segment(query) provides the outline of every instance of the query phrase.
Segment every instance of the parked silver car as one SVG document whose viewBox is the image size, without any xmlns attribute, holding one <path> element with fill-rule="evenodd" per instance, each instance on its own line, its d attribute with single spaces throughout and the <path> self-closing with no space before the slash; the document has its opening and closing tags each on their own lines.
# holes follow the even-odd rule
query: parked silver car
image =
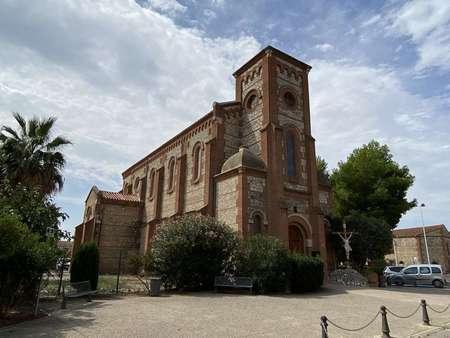
<svg viewBox="0 0 450 338">
<path fill-rule="evenodd" d="M 445 279 L 443 275 L 441 266 L 433 264 L 430 265 L 426 264 L 420 264 L 416 265 L 412 265 L 408 266 L 403 269 L 398 273 L 393 274 L 389 276 L 387 281 L 389 285 L 393 284 L 398 285 L 410 284 L 411 285 L 432 285 L 435 287 L 440 288 L 444 287 L 445 283 Z"/>
</svg>

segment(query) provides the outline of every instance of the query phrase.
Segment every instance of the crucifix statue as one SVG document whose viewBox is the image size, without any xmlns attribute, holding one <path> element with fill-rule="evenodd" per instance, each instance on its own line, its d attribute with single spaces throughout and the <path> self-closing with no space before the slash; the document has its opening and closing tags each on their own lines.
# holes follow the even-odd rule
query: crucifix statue
<svg viewBox="0 0 450 338">
<path fill-rule="evenodd" d="M 350 240 L 353 234 L 353 232 L 347 232 L 347 227 L 345 223 L 343 223 L 343 231 L 341 232 L 335 232 L 335 234 L 338 234 L 341 239 L 342 239 L 347 261 L 349 261 L 350 257 L 350 253 L 352 250 L 351 246 L 350 245 Z"/>
</svg>

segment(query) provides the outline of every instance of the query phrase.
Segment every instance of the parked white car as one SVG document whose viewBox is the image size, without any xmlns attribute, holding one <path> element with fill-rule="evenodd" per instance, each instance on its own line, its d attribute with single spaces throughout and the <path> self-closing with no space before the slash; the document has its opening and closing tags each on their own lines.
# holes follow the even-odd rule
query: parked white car
<svg viewBox="0 0 450 338">
<path fill-rule="evenodd" d="M 442 272 L 442 268 L 440 265 L 432 264 L 419 264 L 407 266 L 398 273 L 393 274 L 388 277 L 387 281 L 389 285 L 393 284 L 398 285 L 410 284 L 411 285 L 433 285 L 434 287 L 443 288 L 446 283 L 444 276 Z"/>
</svg>

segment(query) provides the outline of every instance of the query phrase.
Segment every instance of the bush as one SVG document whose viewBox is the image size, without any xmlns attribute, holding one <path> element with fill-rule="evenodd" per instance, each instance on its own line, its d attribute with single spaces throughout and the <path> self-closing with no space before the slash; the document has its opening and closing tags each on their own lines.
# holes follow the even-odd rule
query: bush
<svg viewBox="0 0 450 338">
<path fill-rule="evenodd" d="M 73 283 L 78 282 L 85 281 L 89 280 L 93 290 L 97 289 L 98 280 L 99 272 L 99 253 L 97 245 L 95 242 L 91 241 L 84 244 L 79 247 L 74 256 L 72 261 L 70 274 L 71 272 L 70 281 Z"/>
<path fill-rule="evenodd" d="M 9 311 L 20 301 L 27 299 L 31 299 L 35 294 L 38 283 L 42 274 L 50 269 L 55 263 L 60 252 L 56 245 L 55 241 L 48 240 L 44 241 L 40 239 L 39 235 L 32 233 L 25 224 L 21 223 L 18 216 L 0 213 L 0 317 L 7 315 Z"/>
<path fill-rule="evenodd" d="M 157 230 L 151 248 L 151 262 L 150 266 L 152 273 L 160 275 L 162 281 L 166 287 L 172 287 L 196 290 L 213 288 L 215 276 L 223 273 L 230 262 L 230 258 L 237 244 L 237 236 L 231 228 L 209 217 L 201 216 L 182 216 L 160 226 Z"/>
<path fill-rule="evenodd" d="M 144 256 L 137 254 L 133 255 L 128 256 L 127 263 L 128 269 L 129 267 L 129 272 L 133 275 L 138 275 L 142 272 L 144 264 Z"/>
<path fill-rule="evenodd" d="M 279 240 L 273 237 L 261 235 L 255 235 L 241 242 L 236 254 L 235 261 L 235 274 L 238 276 L 253 277 L 254 291 L 259 293 L 276 292 L 284 292 L 287 288 L 288 273 L 289 269 L 288 255 L 288 251 L 285 245 Z"/>
<path fill-rule="evenodd" d="M 319 259 L 314 257 L 304 256 L 300 254 L 296 253 L 292 253 L 289 255 L 290 269 L 290 289 L 292 293 L 299 293 L 313 291 L 317 290 L 322 285 L 324 277 L 323 267 L 323 262 Z"/>
</svg>

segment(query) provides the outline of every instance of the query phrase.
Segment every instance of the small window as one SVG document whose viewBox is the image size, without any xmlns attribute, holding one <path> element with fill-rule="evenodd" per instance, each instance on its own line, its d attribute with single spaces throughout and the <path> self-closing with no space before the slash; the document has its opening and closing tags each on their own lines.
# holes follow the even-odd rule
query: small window
<svg viewBox="0 0 450 338">
<path fill-rule="evenodd" d="M 433 274 L 442 274 L 442 272 L 440 268 L 438 267 L 431 267 L 431 270 Z"/>
<path fill-rule="evenodd" d="M 174 187 L 175 171 L 175 162 L 174 158 L 172 158 L 169 163 L 169 167 L 168 186 L 168 190 L 171 191 L 172 191 Z"/>
<path fill-rule="evenodd" d="M 132 185 L 130 184 L 126 184 L 125 189 L 126 194 L 130 194 L 128 195 L 132 194 Z"/>
<path fill-rule="evenodd" d="M 245 105 L 246 109 L 246 110 L 250 111 L 254 110 L 257 104 L 257 98 L 256 94 L 251 94 L 248 98 Z"/>
<path fill-rule="evenodd" d="M 155 174 L 155 173 L 155 169 L 151 170 L 149 181 L 149 198 L 152 198 L 154 193 Z"/>
<path fill-rule="evenodd" d="M 193 162 L 193 168 L 192 177 L 194 181 L 197 181 L 200 177 L 201 173 L 202 155 L 202 148 L 200 143 L 199 143 L 194 147 Z"/>
<path fill-rule="evenodd" d="M 294 94 L 290 93 L 292 92 L 286 91 L 283 98 L 286 105 L 287 106 L 291 108 L 295 107 L 296 103 L 296 99 L 294 95 Z"/>
<path fill-rule="evenodd" d="M 419 272 L 420 270 L 420 274 L 430 274 L 431 272 L 430 268 L 428 267 L 420 267 Z"/>
<path fill-rule="evenodd" d="M 409 267 L 411 268 L 407 268 L 402 272 L 405 274 L 410 275 L 417 274 L 418 272 L 418 271 L 417 267 Z"/>
<path fill-rule="evenodd" d="M 400 266 L 393 266 L 389 268 L 391 271 L 395 272 L 399 272 L 404 268 Z"/>
<path fill-rule="evenodd" d="M 262 231 L 262 219 L 260 215 L 257 214 L 253 216 L 253 222 L 250 227 L 250 232 L 252 235 L 255 234 L 260 234 Z"/>
</svg>

